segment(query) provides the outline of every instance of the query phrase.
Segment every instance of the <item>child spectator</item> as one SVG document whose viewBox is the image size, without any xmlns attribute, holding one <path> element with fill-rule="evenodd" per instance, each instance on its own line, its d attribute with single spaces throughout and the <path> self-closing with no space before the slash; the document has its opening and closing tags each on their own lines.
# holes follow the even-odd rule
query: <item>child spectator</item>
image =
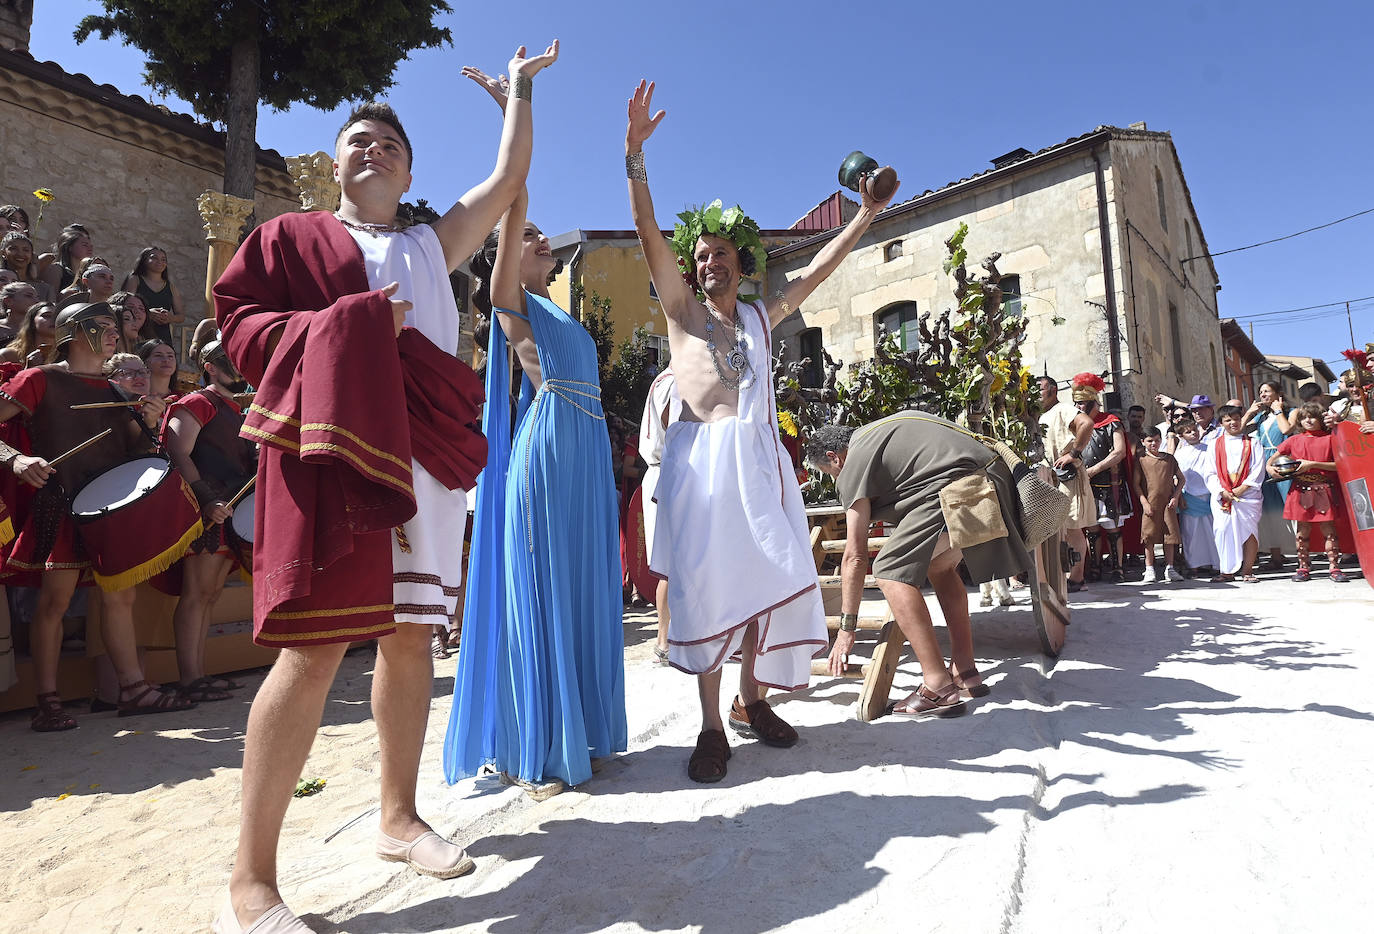
<svg viewBox="0 0 1374 934">
<path fill-rule="evenodd" d="M 1268 473 L 1275 478 L 1291 477 L 1292 481 L 1285 504 L 1284 517 L 1296 521 L 1298 566 L 1292 580 L 1303 582 L 1310 580 L 1311 564 L 1309 541 L 1312 523 L 1319 523 L 1324 536 L 1331 581 L 1342 583 L 1350 579 L 1338 567 L 1339 553 L 1334 520 L 1341 502 L 1336 481 L 1332 437 L 1324 425 L 1322 406 L 1308 402 L 1296 411 L 1302 433 L 1285 439 L 1267 463 Z M 1287 473 L 1276 470 L 1273 464 L 1283 455 L 1297 459 L 1297 468 Z"/>
<path fill-rule="evenodd" d="M 18 335 L 0 351 L 0 362 L 14 363 L 24 367 L 44 363 L 54 344 L 55 334 L 54 328 L 57 310 L 52 302 L 39 302 L 29 307 Z"/>
<path fill-rule="evenodd" d="M 42 271 L 42 278 L 51 290 L 50 294 L 55 296 L 77 280 L 77 270 L 82 260 L 90 258 L 94 253 L 91 237 L 85 227 L 79 224 L 69 224 L 60 234 L 55 247 L 55 257 Z"/>
<path fill-rule="evenodd" d="M 160 339 L 152 339 L 139 346 L 137 353 L 149 369 L 151 381 L 151 395 L 169 402 L 174 401 L 178 395 L 174 380 L 177 370 L 177 363 L 175 353 L 170 344 Z"/>
<path fill-rule="evenodd" d="M 1179 581 L 1183 579 L 1175 567 L 1180 536 L 1177 511 L 1179 499 L 1186 483 L 1177 461 L 1171 454 L 1161 451 L 1161 432 L 1154 425 L 1142 428 L 1143 454 L 1135 462 L 1131 480 L 1133 492 L 1142 509 L 1140 540 L 1146 557 L 1146 566 L 1143 583 L 1154 583 L 1157 579 L 1155 567 L 1155 546 L 1160 543 L 1164 546 L 1165 561 L 1164 580 Z"/>
<path fill-rule="evenodd" d="M 1242 432 L 1243 411 L 1240 406 L 1227 404 L 1218 409 L 1223 432 L 1209 445 L 1213 460 L 1208 477 L 1208 487 L 1213 496 L 1212 511 L 1213 532 L 1221 562 L 1219 574 L 1212 579 L 1213 584 L 1235 581 L 1237 572 L 1244 583 L 1258 583 L 1253 571 L 1258 548 L 1257 534 L 1262 506 L 1261 486 L 1265 467 L 1262 444 Z M 1204 420 L 1195 412 L 1195 417 L 1201 424 Z"/>
<path fill-rule="evenodd" d="M 55 293 L 46 290 L 37 276 L 37 269 L 33 261 L 33 244 L 27 234 L 11 231 L 0 238 L 0 265 L 12 271 L 18 280 L 33 284 L 41 297 L 48 297 Z"/>
<path fill-rule="evenodd" d="M 1201 430 L 1189 414 L 1176 421 L 1173 430 L 1173 453 L 1185 482 L 1180 498 L 1179 522 L 1185 561 L 1195 571 L 1202 569 L 1210 570 L 1219 567 L 1219 558 L 1212 527 L 1211 500 L 1207 480 L 1212 455 L 1208 445 L 1201 440 Z"/>
</svg>

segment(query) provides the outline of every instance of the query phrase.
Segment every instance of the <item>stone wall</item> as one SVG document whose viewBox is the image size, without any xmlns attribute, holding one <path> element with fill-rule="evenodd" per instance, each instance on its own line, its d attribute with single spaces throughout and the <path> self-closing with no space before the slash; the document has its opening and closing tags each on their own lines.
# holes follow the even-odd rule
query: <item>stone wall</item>
<svg viewBox="0 0 1374 934">
<path fill-rule="evenodd" d="M 978 262 L 995 250 L 1003 254 L 997 265 L 1003 276 L 1019 275 L 1023 312 L 1030 321 L 1022 353 L 1025 365 L 1066 380 L 1076 372 L 1110 370 L 1107 286 L 1100 233 L 1096 166 L 1091 153 L 1081 149 L 1013 172 L 981 180 L 903 213 L 897 211 L 875 223 L 838 269 L 777 332 L 787 342 L 789 358 L 797 358 L 801 331 L 819 326 L 823 344 L 832 356 L 849 364 L 872 357 L 882 311 L 901 302 L 915 302 L 918 313 L 935 315 L 955 305 L 952 278 L 943 272 L 944 242 L 964 222 L 971 228 L 965 243 L 970 273 L 979 273 Z M 1138 215 L 1135 161 L 1163 158 L 1177 178 L 1166 134 L 1148 134 L 1153 153 L 1133 148 L 1125 153 L 1127 179 L 1123 181 L 1116 138 L 1097 146 L 1106 191 L 1113 290 L 1120 332 L 1122 386 L 1122 405 L 1149 404 L 1154 393 L 1210 392 L 1214 384 L 1207 355 L 1209 340 L 1219 348 L 1220 336 L 1215 313 L 1188 291 L 1167 292 L 1157 284 L 1154 305 L 1167 320 L 1167 300 L 1174 300 L 1186 327 L 1182 379 L 1177 378 L 1166 333 L 1154 340 L 1151 319 L 1137 329 L 1131 310 L 1152 304 L 1138 294 L 1134 296 L 1124 248 L 1123 197 Z M 800 273 L 823 244 L 817 244 L 770 260 L 768 293 Z M 1135 288 L 1153 281 L 1137 248 Z M 1191 209 L 1175 203 L 1173 212 L 1195 224 Z M 1210 295 L 1211 281 L 1192 284 Z M 1149 169 L 1153 204 L 1153 161 Z M 1180 178 L 1176 195 L 1183 198 Z"/>
<path fill-rule="evenodd" d="M 142 247 L 158 244 L 168 252 L 170 277 L 180 293 L 187 317 L 180 349 L 184 350 L 194 326 L 206 311 L 203 296 L 208 250 L 196 200 L 201 191 L 222 189 L 223 150 L 204 140 L 176 132 L 17 70 L 0 67 L 0 203 L 18 203 L 37 221 L 36 187 L 50 187 L 58 198 L 47 206 L 34 244 L 37 250 L 49 249 L 64 224 L 78 220 L 90 229 L 97 253 L 110 261 L 119 279 L 131 269 Z M 259 164 L 256 204 L 258 222 L 300 208 L 296 187 L 283 167 L 277 170 Z"/>
<path fill-rule="evenodd" d="M 0 49 L 28 49 L 33 13 L 33 0 L 0 0 Z"/>
</svg>

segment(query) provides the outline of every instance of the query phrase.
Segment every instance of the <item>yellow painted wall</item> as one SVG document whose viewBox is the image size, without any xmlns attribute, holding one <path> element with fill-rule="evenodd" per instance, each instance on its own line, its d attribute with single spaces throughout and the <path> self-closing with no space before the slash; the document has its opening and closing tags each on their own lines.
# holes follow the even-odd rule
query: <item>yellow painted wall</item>
<svg viewBox="0 0 1374 934">
<path fill-rule="evenodd" d="M 616 346 L 632 335 L 637 327 L 643 326 L 650 334 L 667 335 L 666 324 L 659 302 L 649 294 L 650 278 L 638 241 L 618 241 L 600 242 L 592 240 L 585 243 L 577 272 L 588 296 L 595 292 L 611 301 L 611 318 L 614 329 L 613 339 Z M 571 308 L 569 271 L 566 267 L 550 288 L 551 297 L 562 307 Z"/>
</svg>

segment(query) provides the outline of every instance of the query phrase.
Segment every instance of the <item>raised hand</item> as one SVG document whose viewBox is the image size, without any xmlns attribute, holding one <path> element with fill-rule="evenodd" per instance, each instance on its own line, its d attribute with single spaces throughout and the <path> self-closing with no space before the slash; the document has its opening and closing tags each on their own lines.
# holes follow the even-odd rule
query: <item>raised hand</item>
<svg viewBox="0 0 1374 934">
<path fill-rule="evenodd" d="M 557 60 L 559 53 L 559 42 L 556 38 L 542 54 L 526 58 L 526 46 L 519 47 L 509 63 L 509 72 L 512 77 L 518 75 L 530 78 Z"/>
<path fill-rule="evenodd" d="M 662 109 L 650 117 L 654 83 L 641 80 L 628 104 L 628 121 L 626 135 L 626 153 L 638 152 L 667 113 Z"/>
<path fill-rule="evenodd" d="M 879 202 L 871 193 L 871 187 L 874 181 L 872 175 L 864 178 L 860 187 L 862 206 L 871 209 L 876 212 L 883 210 L 891 201 L 900 187 L 900 179 L 896 184 L 888 197 Z"/>
<path fill-rule="evenodd" d="M 461 71 L 461 75 L 469 78 L 487 91 L 504 113 L 509 92 L 509 82 L 504 73 L 494 78 L 475 66 L 464 66 Z"/>
</svg>

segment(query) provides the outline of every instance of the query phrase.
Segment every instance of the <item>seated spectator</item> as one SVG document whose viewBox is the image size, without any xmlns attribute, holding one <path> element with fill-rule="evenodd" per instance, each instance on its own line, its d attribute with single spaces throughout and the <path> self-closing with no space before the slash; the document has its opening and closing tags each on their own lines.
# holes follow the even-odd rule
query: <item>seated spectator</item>
<svg viewBox="0 0 1374 934">
<path fill-rule="evenodd" d="M 0 241 L 0 265 L 12 271 L 19 280 L 33 284 L 41 298 L 50 298 L 53 293 L 45 290 L 37 276 L 37 269 L 33 261 L 33 243 L 26 233 L 9 232 Z"/>
<path fill-rule="evenodd" d="M 28 282 L 14 281 L 0 288 L 0 344 L 8 344 L 19 333 L 28 310 L 38 302 L 38 294 L 34 285 Z"/>
<path fill-rule="evenodd" d="M 1287 438 L 1267 460 L 1268 474 L 1276 479 L 1292 479 L 1283 515 L 1296 523 L 1298 568 L 1292 580 L 1303 582 L 1310 580 L 1311 564 L 1309 541 L 1312 523 L 1319 523 L 1324 536 L 1331 580 L 1340 583 L 1350 580 L 1339 568 L 1339 552 L 1335 520 L 1342 503 L 1335 467 L 1332 437 L 1324 425 L 1321 405 L 1308 402 L 1297 411 L 1301 433 Z M 1286 472 L 1277 471 L 1273 465 L 1282 455 L 1298 460 L 1296 469 Z"/>
<path fill-rule="evenodd" d="M 30 307 L 16 337 L 0 351 L 0 361 L 26 366 L 34 366 L 45 362 L 54 345 L 54 330 L 57 313 L 56 306 L 50 302 L 38 302 Z"/>
<path fill-rule="evenodd" d="M 81 261 L 94 255 L 94 250 L 89 232 L 81 224 L 68 224 L 59 236 L 49 263 L 41 271 L 42 280 L 50 287 L 52 297 L 57 295 L 77 280 L 77 269 Z"/>
<path fill-rule="evenodd" d="M 147 315 L 141 299 L 134 293 L 126 291 L 113 293 L 108 302 L 120 322 L 120 352 L 135 353 L 142 344 L 153 337 Z"/>
<path fill-rule="evenodd" d="M 143 299 L 155 336 L 171 346 L 172 334 L 170 325 L 184 323 L 185 317 L 182 302 L 176 287 L 170 282 L 166 252 L 159 247 L 151 246 L 141 251 L 133 269 L 125 279 L 123 289 L 133 291 Z"/>
<path fill-rule="evenodd" d="M 113 383 L 121 388 L 133 398 L 141 398 L 150 393 L 150 373 L 142 359 L 135 354 L 126 352 L 117 352 L 102 366 L 102 373 Z"/>
<path fill-rule="evenodd" d="M 0 236 L 11 231 L 16 231 L 27 234 L 30 229 L 30 220 L 26 211 L 19 205 L 7 204 L 0 206 Z"/>
<path fill-rule="evenodd" d="M 0 288 L 20 280 L 19 276 L 12 270 L 6 267 L 0 267 Z"/>
<path fill-rule="evenodd" d="M 169 402 L 174 401 L 179 394 L 173 383 L 177 369 L 175 352 L 169 343 L 156 337 L 140 345 L 137 351 L 138 355 L 146 364 L 150 373 L 151 395 Z"/>
<path fill-rule="evenodd" d="M 66 299 L 78 297 L 84 302 L 107 302 L 115 291 L 114 273 L 101 257 L 93 257 L 83 261 L 76 281 L 62 293 L 63 305 Z"/>
</svg>

